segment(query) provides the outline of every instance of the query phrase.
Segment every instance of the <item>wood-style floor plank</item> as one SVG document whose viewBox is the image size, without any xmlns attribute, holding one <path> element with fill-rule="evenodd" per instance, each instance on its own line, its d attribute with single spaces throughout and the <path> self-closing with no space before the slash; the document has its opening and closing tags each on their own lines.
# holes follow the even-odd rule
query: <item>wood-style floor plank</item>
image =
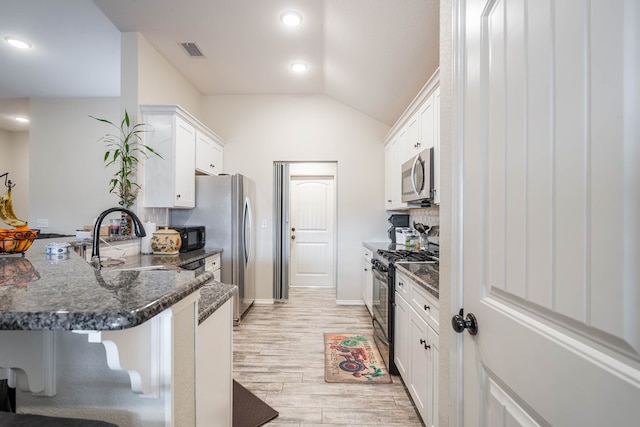
<svg viewBox="0 0 640 427">
<path fill-rule="evenodd" d="M 271 427 L 342 427 L 400 426 L 411 427 L 422 427 L 421 422 L 399 377 L 394 376 L 392 384 L 359 384 L 325 383 L 324 378 L 324 333 L 372 334 L 371 318 L 365 306 L 343 306 L 335 304 L 335 290 L 331 288 L 291 288 L 289 302 L 270 305 L 259 305 L 254 307 L 238 326 L 234 327 L 234 378 L 281 414 L 267 425 Z"/>
</svg>

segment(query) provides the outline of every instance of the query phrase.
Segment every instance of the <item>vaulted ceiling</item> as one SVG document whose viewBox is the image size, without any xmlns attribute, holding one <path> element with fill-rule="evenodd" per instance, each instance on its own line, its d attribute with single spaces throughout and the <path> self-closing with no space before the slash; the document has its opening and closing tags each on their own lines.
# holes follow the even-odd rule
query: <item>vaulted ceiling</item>
<svg viewBox="0 0 640 427">
<path fill-rule="evenodd" d="M 9 119 L 20 112 L 12 109 L 24 107 L 24 98 L 47 97 L 119 96 L 120 88 L 120 32 L 139 32 L 204 95 L 229 94 L 325 94 L 386 124 L 392 125 L 438 66 L 439 48 L 439 0 L 94 0 L 1 0 L 0 6 L 0 128 L 19 130 Z M 293 9 L 302 15 L 302 24 L 296 27 L 285 27 L 280 20 L 281 13 Z M 2 40 L 7 36 L 14 36 L 32 43 L 33 49 L 18 52 Z M 180 42 L 194 42 L 205 57 L 189 57 Z M 289 66 L 294 60 L 304 61 L 310 67 L 305 74 L 292 73 Z"/>
</svg>

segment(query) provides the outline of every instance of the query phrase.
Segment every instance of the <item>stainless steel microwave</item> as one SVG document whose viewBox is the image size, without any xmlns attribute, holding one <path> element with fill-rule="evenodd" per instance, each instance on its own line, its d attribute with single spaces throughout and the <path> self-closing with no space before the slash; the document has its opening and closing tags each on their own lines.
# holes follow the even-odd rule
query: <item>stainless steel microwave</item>
<svg viewBox="0 0 640 427">
<path fill-rule="evenodd" d="M 411 204 L 425 206 L 430 205 L 433 198 L 433 148 L 429 148 L 420 152 L 414 158 L 402 164 L 401 193 L 401 201 Z"/>
</svg>

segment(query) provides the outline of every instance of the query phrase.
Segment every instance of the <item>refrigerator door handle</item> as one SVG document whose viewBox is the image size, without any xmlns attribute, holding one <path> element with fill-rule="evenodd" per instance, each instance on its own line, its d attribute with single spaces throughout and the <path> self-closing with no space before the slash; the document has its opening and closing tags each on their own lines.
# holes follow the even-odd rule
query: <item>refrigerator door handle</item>
<svg viewBox="0 0 640 427">
<path fill-rule="evenodd" d="M 248 265 L 252 257 L 252 223 L 253 221 L 251 211 L 251 206 L 250 201 L 247 197 L 245 200 L 243 212 L 244 248 L 245 263 Z"/>
</svg>

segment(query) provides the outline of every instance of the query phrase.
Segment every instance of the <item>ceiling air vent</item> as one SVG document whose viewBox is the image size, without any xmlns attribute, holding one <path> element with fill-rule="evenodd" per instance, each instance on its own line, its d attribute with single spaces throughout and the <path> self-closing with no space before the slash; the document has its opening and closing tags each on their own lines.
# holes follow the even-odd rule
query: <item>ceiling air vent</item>
<svg viewBox="0 0 640 427">
<path fill-rule="evenodd" d="M 204 57 L 204 56 L 197 45 L 193 42 L 180 42 L 180 44 L 184 49 L 189 56 L 192 57 Z"/>
</svg>

